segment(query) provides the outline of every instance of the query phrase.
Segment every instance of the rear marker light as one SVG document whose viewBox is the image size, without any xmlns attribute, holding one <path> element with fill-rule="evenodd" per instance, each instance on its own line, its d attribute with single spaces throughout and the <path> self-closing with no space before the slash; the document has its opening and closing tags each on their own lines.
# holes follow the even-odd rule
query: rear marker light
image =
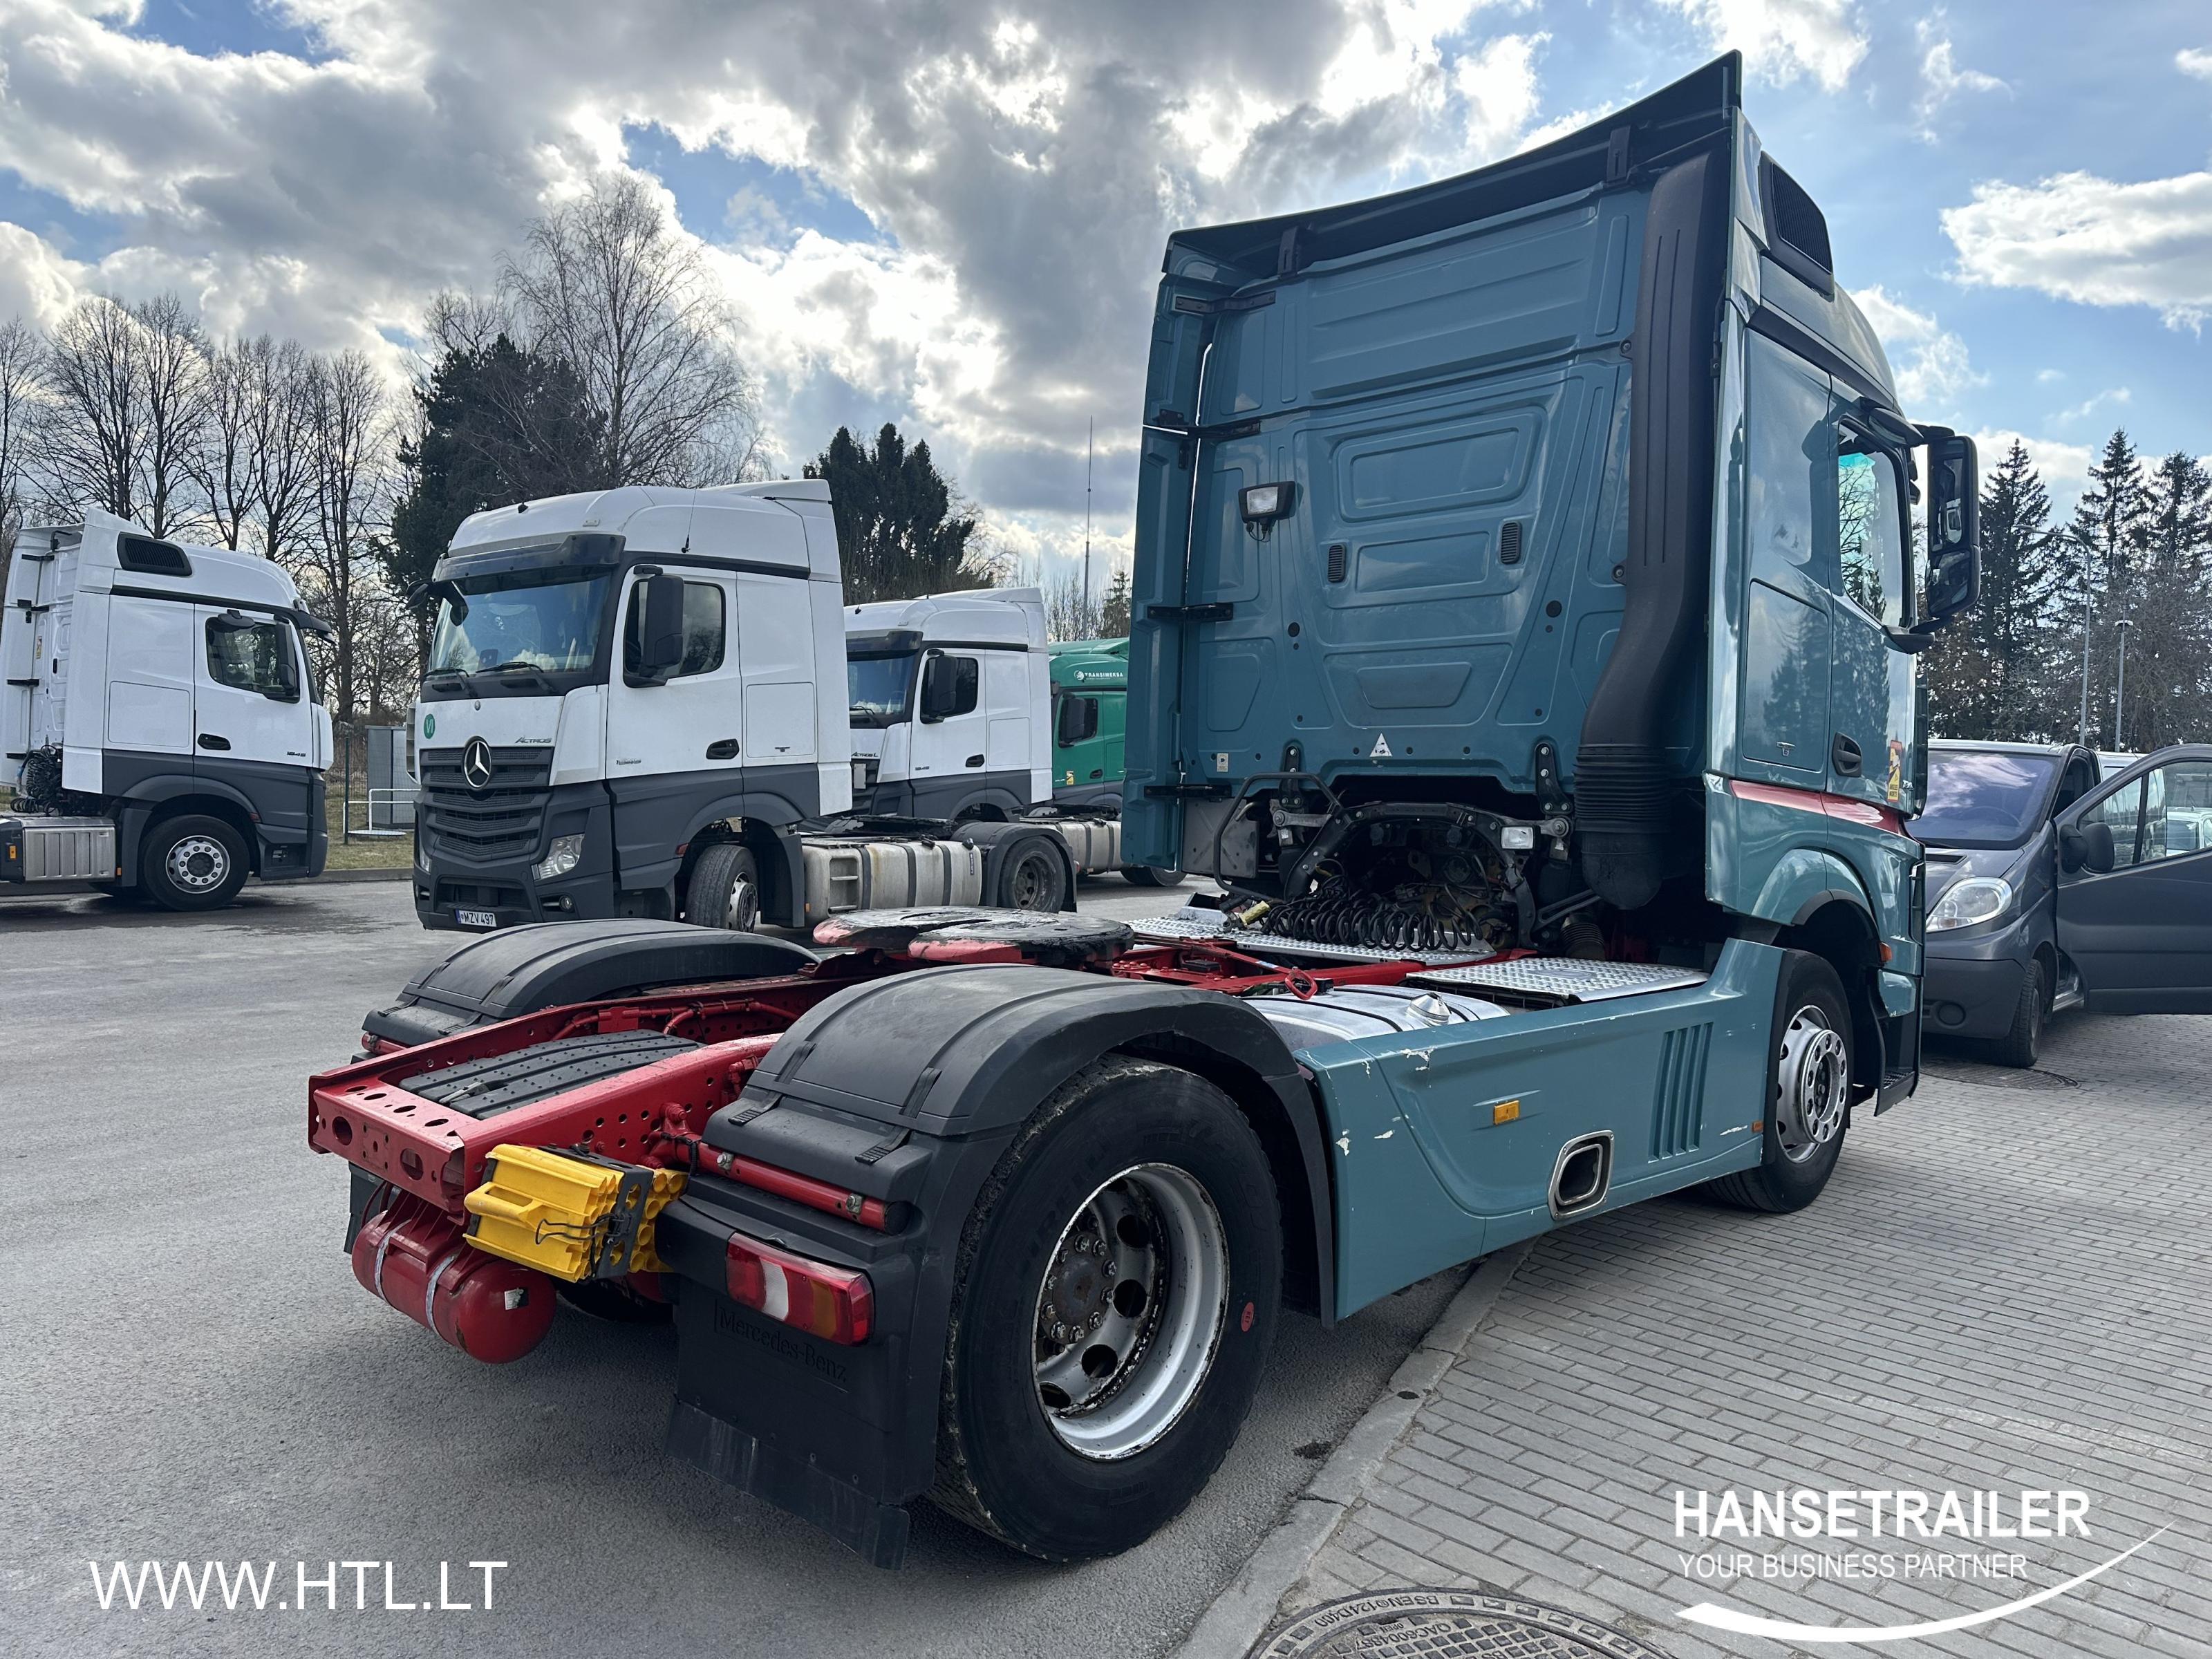
<svg viewBox="0 0 2212 1659">
<path fill-rule="evenodd" d="M 727 1292 L 734 1301 L 816 1337 L 845 1345 L 858 1345 L 867 1339 L 872 1321 L 872 1290 L 866 1273 L 811 1261 L 735 1233 L 727 1242 L 726 1273 Z"/>
</svg>

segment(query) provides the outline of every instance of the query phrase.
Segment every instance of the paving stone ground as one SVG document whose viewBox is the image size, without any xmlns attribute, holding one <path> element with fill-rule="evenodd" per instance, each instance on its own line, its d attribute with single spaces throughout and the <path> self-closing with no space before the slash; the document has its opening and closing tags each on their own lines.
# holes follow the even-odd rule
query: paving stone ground
<svg viewBox="0 0 2212 1659">
<path fill-rule="evenodd" d="M 1794 1217 L 1753 1217 L 1686 1198 L 1653 1201 L 1539 1240 L 1466 1351 L 1279 1607 L 1283 1618 L 1328 1599 L 1395 1586 L 1480 1588 L 1543 1601 L 1614 1624 L 1677 1659 L 1791 1652 L 1786 1641 L 1714 1632 L 1682 1621 L 1677 1610 L 1707 1601 L 1799 1624 L 1877 1625 L 1945 1619 L 2012 1601 L 2086 1571 L 2163 1527 L 2159 1540 L 2081 1589 L 1995 1624 L 1885 1647 L 1827 1644 L 1804 1651 L 2017 1656 L 2212 1656 L 2212 1019 L 2073 1016 L 2057 1021 L 2035 1076 L 1942 1054 L 1912 1102 L 1855 1130 L 1824 1199 Z M 1676 1492 L 1784 1488 L 2081 1489 L 2091 1495 L 2090 1537 L 2020 1544 L 2027 1576 L 2009 1580 L 1702 1580 L 1685 1576 L 1681 1557 L 1713 1547 L 1674 1537 Z M 1790 1553 L 1805 1547 L 1729 1541 L 1725 1553 Z"/>
</svg>

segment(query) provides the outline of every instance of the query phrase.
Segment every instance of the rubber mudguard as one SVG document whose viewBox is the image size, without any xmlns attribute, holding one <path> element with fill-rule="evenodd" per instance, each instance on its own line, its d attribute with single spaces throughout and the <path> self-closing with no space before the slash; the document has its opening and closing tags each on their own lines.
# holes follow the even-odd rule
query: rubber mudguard
<svg viewBox="0 0 2212 1659">
<path fill-rule="evenodd" d="M 366 1035 L 409 1047 L 450 1035 L 467 1026 L 493 1023 L 549 1007 L 666 986 L 763 977 L 793 973 L 820 958 L 798 943 L 656 919 L 613 919 L 535 924 L 501 930 L 470 940 L 410 981 L 396 1004 L 371 1012 L 362 1024 Z"/>
</svg>

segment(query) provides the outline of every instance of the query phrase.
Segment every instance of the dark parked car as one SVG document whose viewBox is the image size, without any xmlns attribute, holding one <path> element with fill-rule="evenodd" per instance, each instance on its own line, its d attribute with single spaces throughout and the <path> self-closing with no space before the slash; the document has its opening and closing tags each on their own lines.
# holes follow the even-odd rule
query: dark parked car
<svg viewBox="0 0 2212 1659">
<path fill-rule="evenodd" d="M 2212 1012 L 2212 746 L 2178 745 L 2136 759 L 2100 779 L 2098 757 L 2081 746 L 1942 742 L 1930 744 L 1928 809 L 1911 827 L 1927 848 L 1925 1029 L 1933 1034 L 1983 1040 L 1999 1063 L 2032 1066 L 2051 1014 L 2080 1005 L 2116 1012 Z"/>
</svg>

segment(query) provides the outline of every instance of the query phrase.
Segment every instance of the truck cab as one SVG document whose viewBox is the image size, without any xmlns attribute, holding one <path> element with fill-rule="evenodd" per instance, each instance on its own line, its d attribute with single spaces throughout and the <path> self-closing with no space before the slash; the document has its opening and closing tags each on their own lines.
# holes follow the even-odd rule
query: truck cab
<svg viewBox="0 0 2212 1659">
<path fill-rule="evenodd" d="M 1128 640 L 1061 641 L 1050 646 L 1054 746 L 1052 768 L 1053 800 L 1062 807 L 1119 811 L 1125 754 Z"/>
<path fill-rule="evenodd" d="M 851 750 L 844 715 L 817 687 L 836 678 L 843 653 L 839 566 L 826 484 L 803 480 L 692 490 L 630 488 L 546 499 L 480 513 L 465 521 L 433 575 L 440 608 L 415 720 L 420 793 L 416 885 L 417 915 L 428 927 L 483 927 L 560 917 L 676 916 L 683 906 L 683 884 L 715 825 L 744 840 L 770 897 L 794 886 L 796 854 L 775 832 L 850 805 Z"/>
<path fill-rule="evenodd" d="M 1011 820 L 1051 797 L 1046 625 L 1042 592 L 1033 587 L 969 590 L 847 607 L 844 626 L 856 811 L 955 822 Z"/>
<path fill-rule="evenodd" d="M 16 811 L 0 821 L 0 882 L 94 881 L 138 892 L 173 910 L 204 909 L 230 902 L 249 875 L 273 880 L 320 875 L 328 853 L 322 773 L 332 757 L 332 729 L 306 656 L 305 634 L 330 630 L 302 610 L 291 576 L 270 561 L 240 551 L 156 538 L 120 517 L 94 510 L 75 523 L 27 526 L 17 539 L 0 628 L 5 682 L 0 726 Z"/>
</svg>

